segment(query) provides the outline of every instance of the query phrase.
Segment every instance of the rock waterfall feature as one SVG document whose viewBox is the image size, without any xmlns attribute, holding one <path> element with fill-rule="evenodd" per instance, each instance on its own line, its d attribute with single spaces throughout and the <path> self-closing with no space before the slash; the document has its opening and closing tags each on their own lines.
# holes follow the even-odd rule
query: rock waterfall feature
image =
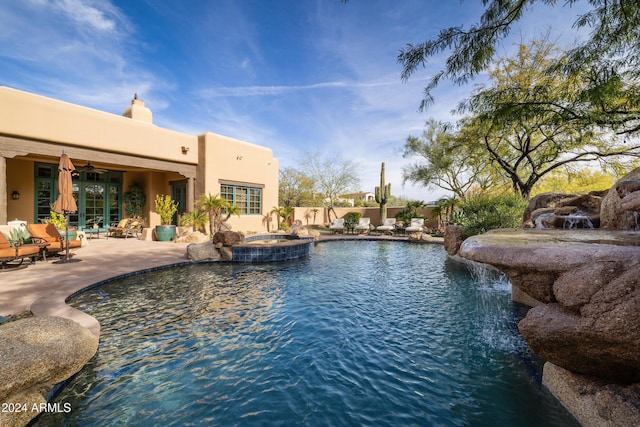
<svg viewBox="0 0 640 427">
<path fill-rule="evenodd" d="M 624 176 L 609 190 L 579 196 L 555 193 L 544 194 L 533 198 L 524 215 L 522 229 L 496 230 L 460 241 L 461 231 L 453 226 L 445 237 L 448 254 L 494 266 L 507 275 L 512 285 L 512 299 L 533 306 L 518 326 L 531 349 L 546 360 L 543 382 L 584 426 L 640 426 L 640 168 Z"/>
</svg>

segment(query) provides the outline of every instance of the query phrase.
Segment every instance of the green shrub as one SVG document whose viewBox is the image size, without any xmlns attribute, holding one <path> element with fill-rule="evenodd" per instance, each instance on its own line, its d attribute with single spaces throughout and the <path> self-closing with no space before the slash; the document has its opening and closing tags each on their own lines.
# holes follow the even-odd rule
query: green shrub
<svg viewBox="0 0 640 427">
<path fill-rule="evenodd" d="M 463 233 L 466 237 L 487 232 L 492 229 L 503 228 L 515 228 L 521 226 L 523 213 L 528 203 L 517 195 L 511 194 L 506 195 L 488 196 L 478 196 L 467 200 L 461 205 L 460 210 L 454 215 L 454 222 L 463 227 Z"/>
<path fill-rule="evenodd" d="M 344 215 L 345 225 L 348 226 L 358 224 L 360 219 L 362 215 L 360 212 L 348 212 L 348 213 Z"/>
<path fill-rule="evenodd" d="M 405 224 L 409 224 L 412 218 L 424 218 L 418 211 L 426 206 L 426 203 L 419 201 L 408 201 L 405 208 L 397 213 L 395 216 L 396 220 L 404 223 Z"/>
<path fill-rule="evenodd" d="M 50 212 L 50 217 L 49 217 L 44 220 L 48 223 L 52 224 L 58 229 L 64 230 L 65 228 L 66 223 L 66 219 L 64 214 L 60 214 L 52 210 Z"/>
</svg>

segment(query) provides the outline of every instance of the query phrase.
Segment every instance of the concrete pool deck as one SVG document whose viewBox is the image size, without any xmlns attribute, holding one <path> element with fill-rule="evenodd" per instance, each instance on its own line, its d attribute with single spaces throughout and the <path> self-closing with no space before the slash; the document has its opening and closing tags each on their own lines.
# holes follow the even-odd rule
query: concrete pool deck
<svg viewBox="0 0 640 427">
<path fill-rule="evenodd" d="M 67 305 L 64 300 L 74 293 L 99 282 L 138 271 L 189 262 L 186 256 L 187 244 L 168 242 L 147 241 L 135 239 L 102 238 L 88 240 L 85 246 L 74 251 L 74 257 L 82 261 L 57 265 L 53 256 L 47 262 L 39 261 L 25 268 L 0 272 L 0 316 L 14 315 L 28 310 L 38 316 L 58 316 L 72 319 L 99 336 L 100 326 L 94 318 Z M 407 236 L 397 236 L 373 235 L 369 236 L 328 234 L 322 232 L 320 240 L 407 240 Z"/>
</svg>

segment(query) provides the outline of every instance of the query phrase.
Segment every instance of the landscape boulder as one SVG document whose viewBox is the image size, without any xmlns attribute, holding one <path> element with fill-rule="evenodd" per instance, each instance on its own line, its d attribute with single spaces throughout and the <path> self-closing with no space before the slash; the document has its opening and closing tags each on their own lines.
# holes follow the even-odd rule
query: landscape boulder
<svg viewBox="0 0 640 427">
<path fill-rule="evenodd" d="M 190 231 L 186 232 L 179 233 L 176 237 L 176 243 L 201 243 L 210 241 L 209 236 L 201 232 L 197 231 Z"/>
<path fill-rule="evenodd" d="M 464 240 L 463 231 L 462 227 L 455 225 L 450 225 L 446 227 L 444 235 L 444 247 L 446 251 L 449 255 L 455 255 L 458 251 L 461 245 Z"/>
<path fill-rule="evenodd" d="M 24 426 L 42 411 L 41 405 L 46 403 L 45 395 L 51 390 L 54 385 L 69 378 L 80 370 L 96 353 L 98 346 L 98 337 L 90 331 L 71 320 L 59 317 L 29 317 L 0 325 L 0 392 L 0 404 L 21 403 L 20 411 L 0 411 L 0 426 Z"/>
<path fill-rule="evenodd" d="M 578 195 L 572 195 L 557 193 L 544 193 L 532 198 L 523 216 L 523 227 L 528 228 L 598 228 L 600 224 L 600 214 L 603 192 L 592 192 L 588 194 Z"/>
<path fill-rule="evenodd" d="M 212 241 L 214 245 L 218 244 L 222 244 L 224 246 L 228 247 L 244 242 L 245 237 L 242 233 L 226 230 L 228 231 L 220 231 L 214 234 Z"/>
<path fill-rule="evenodd" d="M 221 256 L 220 252 L 212 242 L 209 241 L 201 243 L 192 243 L 187 246 L 187 258 L 194 261 L 215 260 L 220 260 Z"/>
<path fill-rule="evenodd" d="M 604 228 L 624 230 L 638 230 L 640 223 L 639 219 L 640 205 L 640 168 L 637 168 L 621 178 L 612 188 L 603 199 L 601 210 L 601 227 Z"/>
</svg>

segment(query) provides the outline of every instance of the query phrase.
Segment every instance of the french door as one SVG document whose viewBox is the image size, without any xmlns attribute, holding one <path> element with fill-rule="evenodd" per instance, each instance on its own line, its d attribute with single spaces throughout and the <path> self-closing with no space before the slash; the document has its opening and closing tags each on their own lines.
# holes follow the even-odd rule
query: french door
<svg viewBox="0 0 640 427">
<path fill-rule="evenodd" d="M 111 223 L 118 222 L 121 216 L 122 195 L 122 173 L 109 171 L 105 172 L 83 171 L 73 178 L 73 195 L 78 207 L 78 212 L 69 215 L 69 226 L 90 227 L 96 224 L 100 227 L 108 227 Z M 36 189 L 35 212 L 36 222 L 49 216 L 51 207 L 58 195 L 57 188 L 57 165 L 45 164 L 36 164 Z"/>
</svg>

